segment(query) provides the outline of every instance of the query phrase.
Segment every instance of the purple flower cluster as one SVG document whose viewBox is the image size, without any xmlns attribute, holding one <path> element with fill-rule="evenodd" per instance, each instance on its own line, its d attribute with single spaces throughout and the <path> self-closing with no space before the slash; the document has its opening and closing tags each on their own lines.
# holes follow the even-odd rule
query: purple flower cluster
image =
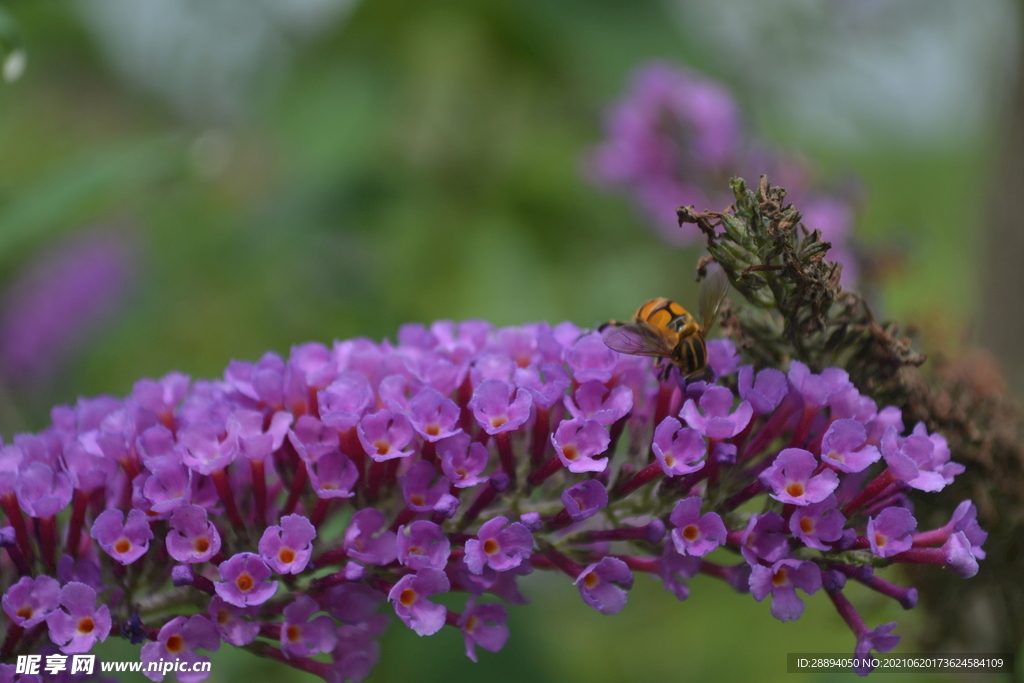
<svg viewBox="0 0 1024 683">
<path fill-rule="evenodd" d="M 849 202 L 837 196 L 822 194 L 812 189 L 814 172 L 806 161 L 746 139 L 738 106 L 727 86 L 685 68 L 654 61 L 634 70 L 628 91 L 608 111 L 605 122 L 606 139 L 589 153 L 586 172 L 597 185 L 622 188 L 631 194 L 663 239 L 674 245 L 691 243 L 700 236 L 697 227 L 688 224 L 679 229 L 676 208 L 688 205 L 723 209 L 733 201 L 731 194 L 721 192 L 731 175 L 757 176 L 766 173 L 779 180 L 790 192 L 790 198 L 802 206 L 803 224 L 813 230 L 820 230 L 824 239 L 834 245 L 828 257 L 843 264 L 842 283 L 848 286 L 857 282 L 859 266 L 847 244 L 853 229 L 854 213 Z"/>
<path fill-rule="evenodd" d="M 898 562 L 937 564 L 966 577 L 975 574 L 985 538 L 969 501 L 941 529 L 919 530 L 906 493 L 939 490 L 960 473 L 943 438 L 919 426 L 906 435 L 897 409 L 879 408 L 835 368 L 816 374 L 795 361 L 788 372 L 742 366 L 730 341 L 709 342 L 715 383 L 658 380 L 648 359 L 611 352 L 600 335 L 564 322 L 498 329 L 482 321 L 403 326 L 395 343 L 362 339 L 295 346 L 287 360 L 270 352 L 255 363 L 233 361 L 219 381 L 193 381 L 179 374 L 138 382 L 127 398 L 97 397 L 53 409 L 51 427 L 0 446 L 0 501 L 9 525 L 0 530 L 0 576 L 17 578 L 3 591 L 2 606 L 10 621 L 0 657 L 32 652 L 47 638 L 65 653 L 82 653 L 112 635 L 143 643 L 141 659 L 202 661 L 224 641 L 337 682 L 363 679 L 376 663 L 387 610 L 422 637 L 448 626 L 462 632 L 468 657 L 502 648 L 509 635 L 502 603 L 526 603 L 516 581 L 537 568 L 565 573 L 586 603 L 605 615 L 621 611 L 637 571 L 657 577 L 679 600 L 688 597 L 688 580 L 702 572 L 770 604 L 782 622 L 799 618 L 805 605 L 799 595 L 825 588 L 857 638 L 857 653 L 894 647 L 891 623 L 869 630 L 842 592 L 848 577 L 912 607 L 917 593 L 874 575 L 874 568 Z M 460 613 L 436 597 L 454 591 L 468 595 Z M 708 560 L 711 551 L 732 552 L 732 564 Z M 196 683 L 205 675 L 189 673 L 179 680 Z"/>
</svg>

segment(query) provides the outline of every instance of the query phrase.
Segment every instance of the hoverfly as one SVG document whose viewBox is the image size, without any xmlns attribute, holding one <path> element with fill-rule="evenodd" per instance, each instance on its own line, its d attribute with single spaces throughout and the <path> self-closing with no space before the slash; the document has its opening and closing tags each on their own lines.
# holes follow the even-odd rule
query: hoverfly
<svg viewBox="0 0 1024 683">
<path fill-rule="evenodd" d="M 684 377 L 689 378 L 704 371 L 707 365 L 706 337 L 714 324 L 720 304 L 729 288 L 729 281 L 724 271 L 719 267 L 709 273 L 701 283 L 698 305 L 699 321 L 678 303 L 665 298 L 652 299 L 638 308 L 631 323 L 612 321 L 601 326 L 601 332 L 611 328 L 604 336 L 604 343 L 614 351 L 626 354 L 656 357 L 660 366 L 666 358 L 669 362 L 663 365 L 659 373 L 660 380 L 666 380 L 674 365 Z"/>
</svg>

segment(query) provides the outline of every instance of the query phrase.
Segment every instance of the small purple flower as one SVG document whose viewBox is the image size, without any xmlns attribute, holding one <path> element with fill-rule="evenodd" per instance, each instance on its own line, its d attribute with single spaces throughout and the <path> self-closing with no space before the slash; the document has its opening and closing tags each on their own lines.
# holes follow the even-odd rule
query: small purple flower
<svg viewBox="0 0 1024 683">
<path fill-rule="evenodd" d="M 435 467 L 431 463 L 421 460 L 415 463 L 401 479 L 402 490 L 406 503 L 410 509 L 420 512 L 437 512 L 447 517 L 451 517 L 455 512 L 459 504 L 458 499 L 448 493 L 452 484 L 443 476 L 438 477 Z"/>
<path fill-rule="evenodd" d="M 530 416 L 532 401 L 530 392 L 518 389 L 506 382 L 496 379 L 484 379 L 476 389 L 468 405 L 472 411 L 477 422 L 490 435 L 517 430 Z M 515 391 L 515 398 L 513 401 L 513 391 Z"/>
<path fill-rule="evenodd" d="M 355 495 L 353 489 L 359 478 L 359 472 L 355 465 L 343 454 L 339 450 L 322 456 L 314 464 L 308 461 L 305 464 L 310 483 L 317 496 L 322 499 L 339 498 L 343 499 L 350 498 Z"/>
<path fill-rule="evenodd" d="M 24 629 L 28 629 L 43 621 L 59 605 L 61 587 L 55 578 L 43 575 L 35 578 L 24 576 L 7 590 L 2 599 L 2 608 L 14 624 Z"/>
<path fill-rule="evenodd" d="M 561 498 L 566 510 L 574 522 L 579 522 L 592 516 L 608 505 L 609 498 L 606 488 L 598 481 L 593 478 L 577 483 L 567 489 L 562 493 Z"/>
<path fill-rule="evenodd" d="M 971 544 L 964 532 L 956 532 L 950 536 L 941 549 L 946 567 L 961 578 L 970 578 L 976 575 L 979 570 L 977 558 L 974 554 Z"/>
<path fill-rule="evenodd" d="M 210 661 L 208 657 L 197 655 L 193 650 L 200 648 L 210 651 L 217 651 L 220 646 L 220 638 L 217 630 L 212 621 L 204 615 L 193 615 L 189 617 L 178 616 L 166 623 L 159 631 L 156 642 L 148 643 L 142 647 L 141 654 L 144 675 L 156 682 L 162 681 L 165 675 L 159 667 L 154 671 L 149 668 L 148 664 L 163 661 L 179 661 L 188 663 L 175 673 L 180 683 L 197 683 L 206 679 L 209 675 L 209 671 L 193 671 L 195 664 Z"/>
<path fill-rule="evenodd" d="M 689 428 L 684 428 L 680 422 L 672 417 L 666 417 L 655 429 L 652 450 L 666 476 L 671 477 L 687 474 L 700 470 L 704 465 L 703 459 L 707 452 L 707 446 L 699 431 Z"/>
<path fill-rule="evenodd" d="M 17 479 L 17 497 L 23 511 L 31 517 L 44 518 L 54 516 L 70 503 L 72 495 L 72 485 L 68 475 L 40 462 L 32 462 L 20 470 Z"/>
<path fill-rule="evenodd" d="M 240 608 L 226 602 L 218 596 L 214 595 L 210 601 L 207 614 L 216 626 L 221 638 L 230 644 L 237 646 L 243 646 L 252 642 L 258 634 L 261 625 L 257 622 L 244 621 L 242 617 L 256 610 L 253 608 Z"/>
<path fill-rule="evenodd" d="M 760 603 L 768 594 L 772 595 L 771 614 L 783 622 L 796 620 L 801 616 L 805 606 L 803 601 L 796 594 L 797 587 L 809 595 L 815 593 L 822 585 L 821 572 L 813 562 L 790 559 L 782 559 L 770 566 L 756 565 L 752 567 L 750 578 L 751 595 Z"/>
<path fill-rule="evenodd" d="M 78 582 L 70 582 L 61 589 L 59 603 L 64 609 L 55 609 L 46 617 L 50 638 L 66 654 L 81 654 L 89 651 L 98 640 L 103 641 L 107 638 L 112 624 L 109 610 L 106 604 L 96 608 L 96 591 L 91 587 Z"/>
<path fill-rule="evenodd" d="M 867 437 L 867 430 L 863 424 L 853 419 L 839 419 L 832 423 L 823 437 L 821 449 L 822 462 L 834 468 L 844 472 L 859 472 L 881 459 L 881 454 L 875 446 L 865 444 Z"/>
<path fill-rule="evenodd" d="M 809 547 L 824 551 L 831 550 L 830 544 L 839 540 L 842 535 L 846 517 L 836 508 L 836 496 L 831 494 L 827 498 L 817 503 L 797 508 L 789 519 L 789 528 L 793 536 Z"/>
<path fill-rule="evenodd" d="M 867 526 L 867 536 L 872 552 L 879 557 L 890 557 L 911 548 L 913 543 L 912 534 L 917 527 L 917 522 L 909 510 L 901 507 L 890 507 L 882 511 L 877 517 L 869 518 Z"/>
<path fill-rule="evenodd" d="M 415 571 L 427 568 L 442 570 L 446 567 L 450 553 L 450 543 L 439 525 L 433 522 L 425 520 L 418 520 L 409 525 L 400 527 L 397 534 L 397 555 L 400 562 Z"/>
<path fill-rule="evenodd" d="M 575 419 L 592 419 L 607 427 L 629 413 L 633 406 L 633 393 L 628 387 L 620 386 L 610 390 L 601 382 L 595 381 L 589 381 L 580 385 L 575 392 L 575 402 L 571 396 L 564 397 L 564 406 Z"/>
<path fill-rule="evenodd" d="M 176 561 L 184 563 L 199 563 L 207 561 L 219 552 L 221 545 L 221 539 L 216 527 L 208 519 L 206 508 L 194 505 L 187 505 L 174 510 L 171 516 L 170 523 L 171 529 L 166 536 L 166 544 L 168 552 Z"/>
<path fill-rule="evenodd" d="M 610 443 L 610 437 L 607 430 L 599 423 L 593 420 L 563 420 L 551 437 L 551 441 L 561 462 L 573 473 L 594 472 L 602 472 L 608 467 L 608 458 L 598 458 L 593 457 L 606 452 Z"/>
<path fill-rule="evenodd" d="M 509 632 L 506 625 L 507 613 L 504 607 L 499 604 L 477 604 L 475 595 L 467 601 L 466 608 L 457 623 L 464 636 L 466 656 L 473 661 L 477 663 L 476 646 L 479 646 L 490 652 L 498 652 L 503 648 L 509 636 Z"/>
<path fill-rule="evenodd" d="M 707 352 L 707 362 L 713 371 L 716 378 L 725 377 L 735 372 L 739 365 L 741 359 L 732 340 L 726 338 L 709 340 L 706 344 Z"/>
<path fill-rule="evenodd" d="M 603 383 L 610 381 L 617 363 L 617 354 L 605 345 L 602 335 L 596 331 L 579 337 L 566 354 L 566 361 L 571 369 L 572 375 L 576 382 L 580 384 L 590 381 L 597 381 Z"/>
<path fill-rule="evenodd" d="M 699 402 L 703 415 L 699 412 L 693 399 L 688 399 L 678 415 L 690 426 L 708 438 L 725 439 L 735 436 L 747 426 L 753 414 L 753 410 L 749 401 L 743 400 L 735 411 L 731 413 L 734 398 L 733 394 L 728 388 L 717 386 L 710 386 L 704 392 Z"/>
<path fill-rule="evenodd" d="M 367 454 L 376 462 L 383 462 L 390 459 L 406 457 L 412 454 L 412 450 L 403 450 L 411 441 L 414 433 L 411 424 L 406 416 L 402 413 L 394 414 L 385 409 L 364 417 L 359 422 L 357 432 L 359 440 Z"/>
<path fill-rule="evenodd" d="M 337 637 L 333 620 L 328 615 L 322 615 L 310 621 L 310 617 L 321 609 L 316 601 L 304 594 L 299 594 L 293 603 L 284 608 L 284 621 L 281 627 L 281 648 L 286 656 L 307 657 L 318 653 L 332 650 L 337 642 Z"/>
<path fill-rule="evenodd" d="M 715 511 L 700 515 L 702 500 L 699 496 L 691 496 L 676 503 L 669 520 L 675 528 L 671 532 L 672 540 L 679 554 L 702 557 L 726 542 L 727 530 L 720 516 Z"/>
<path fill-rule="evenodd" d="M 520 565 L 524 560 L 528 560 L 532 552 L 533 540 L 531 532 L 522 523 L 516 522 L 509 524 L 507 517 L 499 516 L 483 523 L 475 539 L 467 540 L 465 546 L 465 560 L 471 572 L 475 574 L 481 574 L 485 566 L 500 572 L 507 571 Z"/>
<path fill-rule="evenodd" d="M 216 594 L 226 602 L 237 607 L 262 604 L 272 597 L 277 589 L 278 581 L 267 582 L 271 575 L 271 569 L 258 555 L 248 552 L 243 552 L 234 555 L 219 565 L 218 569 L 222 582 L 215 582 Z"/>
<path fill-rule="evenodd" d="M 303 415 L 296 420 L 293 428 L 287 432 L 288 438 L 301 460 L 307 463 L 315 463 L 326 454 L 337 452 L 339 448 L 339 437 L 336 430 L 310 415 Z"/>
<path fill-rule="evenodd" d="M 744 366 L 739 369 L 738 382 L 738 388 L 741 398 L 750 402 L 755 413 L 761 415 L 770 413 L 778 407 L 789 392 L 789 387 L 785 373 L 773 368 L 767 368 L 758 372 L 755 380 L 753 366 Z"/>
<path fill-rule="evenodd" d="M 574 582 L 579 587 L 580 593 L 586 603 L 603 614 L 609 615 L 616 614 L 624 608 L 627 600 L 627 592 L 633 585 L 633 574 L 622 560 L 612 557 L 604 557 L 598 562 L 590 565 L 581 572 Z"/>
<path fill-rule="evenodd" d="M 127 522 L 124 521 L 124 514 L 120 510 L 108 509 L 103 512 L 95 519 L 90 533 L 104 551 L 123 565 L 131 564 L 146 553 L 149 547 L 149 541 L 154 537 L 145 513 L 137 509 L 132 509 L 128 515 Z"/>
<path fill-rule="evenodd" d="M 470 372 L 471 382 L 475 388 L 488 379 L 508 383 L 512 377 L 516 366 L 515 361 L 504 353 L 486 353 L 476 359 Z"/>
<path fill-rule="evenodd" d="M 531 395 L 534 405 L 540 408 L 549 409 L 560 400 L 562 400 L 566 390 L 571 383 L 570 375 L 562 365 L 553 363 L 546 363 L 539 368 L 533 365 L 523 368 L 516 368 L 514 376 L 515 385 L 521 389 L 527 390 Z"/>
<path fill-rule="evenodd" d="M 339 430 L 346 430 L 356 426 L 373 399 L 373 393 L 366 376 L 356 372 L 341 372 L 328 387 L 317 394 L 318 405 L 322 421 L 329 426 Z"/>
<path fill-rule="evenodd" d="M 280 526 L 276 525 L 270 526 L 264 531 L 258 546 L 260 557 L 278 574 L 298 574 L 306 568 L 312 552 L 312 544 L 317 534 L 316 529 L 308 519 L 301 515 L 293 514 L 282 517 Z"/>
<path fill-rule="evenodd" d="M 446 620 L 447 610 L 444 606 L 431 602 L 425 598 L 440 593 L 447 593 L 450 589 L 450 583 L 444 572 L 432 569 L 422 569 L 418 573 L 405 576 L 397 582 L 388 595 L 388 600 L 394 603 L 396 613 L 403 622 L 420 636 L 432 635 L 442 628 Z"/>
<path fill-rule="evenodd" d="M 700 558 L 687 555 L 682 555 L 678 552 L 673 544 L 666 544 L 663 554 L 657 561 L 658 576 L 662 579 L 665 589 L 671 592 L 680 600 L 684 600 L 688 598 L 690 590 L 686 581 L 699 573 L 702 563 Z"/>
<path fill-rule="evenodd" d="M 906 481 L 912 488 L 929 492 L 937 492 L 952 482 L 955 476 L 965 471 L 965 467 L 958 463 L 950 462 L 950 453 L 945 439 L 938 435 L 929 435 L 923 424 L 918 424 L 911 435 L 900 441 L 894 439 L 895 429 L 888 429 L 882 438 L 882 453 L 895 476 Z M 898 448 L 893 447 L 898 443 Z"/>
<path fill-rule="evenodd" d="M 822 501 L 835 491 L 839 482 L 838 475 L 830 469 L 826 469 L 818 474 L 814 474 L 817 464 L 816 458 L 808 451 L 796 448 L 788 448 L 781 451 L 771 466 L 760 475 L 761 479 L 772 491 L 771 497 L 782 502 L 802 506 Z"/>
<path fill-rule="evenodd" d="M 773 563 L 785 557 L 789 551 L 789 542 L 784 519 L 778 514 L 774 512 L 769 512 L 752 515 L 746 528 L 741 535 L 741 553 L 746 561 L 751 565 L 757 565 L 760 559 Z"/>
<path fill-rule="evenodd" d="M 151 474 L 145 481 L 143 488 L 143 495 L 150 503 L 150 510 L 160 515 L 164 515 L 182 506 L 189 504 L 191 500 L 192 482 L 192 471 L 179 463 L 168 460 L 150 464 Z"/>
<path fill-rule="evenodd" d="M 439 442 L 436 447 L 436 451 L 441 461 L 441 468 L 445 475 L 456 488 L 463 488 L 472 487 L 487 481 L 488 477 L 482 475 L 488 464 L 489 455 L 485 446 L 477 441 L 471 442 L 470 436 L 464 433 L 460 433 Z"/>
<path fill-rule="evenodd" d="M 228 466 L 238 454 L 238 443 L 237 434 L 229 434 L 225 437 L 225 424 L 218 422 L 201 422 L 185 426 L 179 434 L 179 439 L 184 448 L 181 461 L 194 472 L 205 475 L 209 475 Z"/>
<path fill-rule="evenodd" d="M 460 413 L 459 407 L 452 400 L 445 398 L 437 391 L 431 388 L 426 388 L 421 391 L 409 402 L 408 415 L 413 428 L 424 439 L 431 442 L 435 442 L 452 436 L 461 431 L 457 424 Z"/>
<path fill-rule="evenodd" d="M 811 373 L 808 367 L 802 363 L 795 360 L 791 362 L 788 378 L 793 387 L 803 398 L 806 409 L 820 409 L 827 404 L 831 396 L 847 389 L 853 385 L 849 381 L 848 373 L 838 368 L 827 368 L 819 375 Z"/>
<path fill-rule="evenodd" d="M 868 655 L 873 650 L 883 654 L 893 650 L 902 638 L 898 635 L 894 635 L 890 633 L 897 626 L 897 622 L 888 622 L 871 630 L 867 630 L 858 637 L 854 656 L 864 662 L 869 661 Z M 856 674 L 863 676 L 867 674 L 874 668 L 862 665 L 854 668 Z"/>
<path fill-rule="evenodd" d="M 370 564 L 385 566 L 396 560 L 396 533 L 386 530 L 386 522 L 383 513 L 374 508 L 364 508 L 353 514 L 345 534 L 344 547 L 347 554 L 354 559 Z"/>
</svg>

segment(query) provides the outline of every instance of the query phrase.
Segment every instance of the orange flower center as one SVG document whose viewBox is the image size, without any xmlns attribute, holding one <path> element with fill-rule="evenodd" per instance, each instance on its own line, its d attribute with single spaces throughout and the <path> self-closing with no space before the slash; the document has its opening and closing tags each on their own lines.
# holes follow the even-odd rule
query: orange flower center
<svg viewBox="0 0 1024 683">
<path fill-rule="evenodd" d="M 425 431 L 428 435 L 433 436 L 437 436 L 441 431 L 439 425 L 431 424 L 426 427 Z"/>
<path fill-rule="evenodd" d="M 296 554 L 291 548 L 285 547 L 280 550 L 278 554 L 278 558 L 281 562 L 285 564 L 289 564 L 293 562 L 296 558 Z"/>
<path fill-rule="evenodd" d="M 799 497 L 805 494 L 805 488 L 802 482 L 791 482 L 786 485 L 785 489 L 787 494 L 793 497 Z"/>
<path fill-rule="evenodd" d="M 132 549 L 132 543 L 126 538 L 122 538 L 115 542 L 114 547 L 115 552 L 119 554 L 125 554 Z"/>
<path fill-rule="evenodd" d="M 399 597 L 399 601 L 403 606 L 408 607 L 415 603 L 418 597 L 416 592 L 412 588 L 408 588 L 403 590 Z"/>
<path fill-rule="evenodd" d="M 500 427 L 509 421 L 507 416 L 500 416 L 491 418 L 490 423 L 493 428 L 497 428 Z"/>
<path fill-rule="evenodd" d="M 500 546 L 498 542 L 494 539 L 488 539 L 483 543 L 483 548 L 484 552 L 488 555 L 492 555 L 496 553 L 500 550 Z"/>
<path fill-rule="evenodd" d="M 225 625 L 229 621 L 230 617 L 229 612 L 225 609 L 220 609 L 217 614 L 217 621 L 219 625 Z"/>
<path fill-rule="evenodd" d="M 799 525 L 802 532 L 806 534 L 811 534 L 814 530 L 815 526 L 813 522 L 810 518 L 805 517 L 800 520 Z"/>
<path fill-rule="evenodd" d="M 682 530 L 682 534 L 685 539 L 692 542 L 699 538 L 700 534 L 699 530 L 697 526 L 693 524 L 687 526 Z"/>
<path fill-rule="evenodd" d="M 247 592 L 253 588 L 254 584 L 253 578 L 247 573 L 241 573 L 236 579 L 236 586 L 243 592 Z"/>
<path fill-rule="evenodd" d="M 25 606 L 16 611 L 16 615 L 24 619 L 30 619 L 34 613 L 34 609 L 30 606 Z"/>
<path fill-rule="evenodd" d="M 592 589 L 600 583 L 600 578 L 593 571 L 585 576 L 584 582 L 584 586 L 588 589 Z"/>
<path fill-rule="evenodd" d="M 467 620 L 465 626 L 466 631 L 470 633 L 474 632 L 479 622 L 478 618 L 474 615 L 471 615 Z"/>
<path fill-rule="evenodd" d="M 89 617 L 85 617 L 80 619 L 77 626 L 77 631 L 82 634 L 86 635 L 92 633 L 95 627 L 94 621 Z"/>
<path fill-rule="evenodd" d="M 875 535 L 875 542 L 876 546 L 880 547 L 884 547 L 887 543 L 887 537 L 881 534 L 876 532 Z"/>
<path fill-rule="evenodd" d="M 772 579 L 773 585 L 777 586 L 781 586 L 787 583 L 788 579 L 787 575 L 787 571 L 785 568 L 781 568 L 776 572 L 775 572 Z"/>
<path fill-rule="evenodd" d="M 211 545 L 209 540 L 205 536 L 197 538 L 193 542 L 193 546 L 196 551 L 200 553 L 205 553 L 210 549 Z"/>
<path fill-rule="evenodd" d="M 845 458 L 834 450 L 831 450 L 826 457 L 832 460 L 839 462 L 845 462 Z"/>
<path fill-rule="evenodd" d="M 425 496 L 418 494 L 410 495 L 409 499 L 411 503 L 417 506 L 423 506 L 425 503 Z"/>
<path fill-rule="evenodd" d="M 290 642 L 294 642 L 298 641 L 301 636 L 301 630 L 299 626 L 295 625 L 289 625 L 286 630 L 286 637 Z"/>
<path fill-rule="evenodd" d="M 176 653 L 184 649 L 184 641 L 180 635 L 175 634 L 169 637 L 165 645 L 166 649 L 171 653 Z"/>
<path fill-rule="evenodd" d="M 665 464 L 670 468 L 674 467 L 676 461 L 674 457 L 670 454 L 665 454 L 664 459 Z"/>
<path fill-rule="evenodd" d="M 385 441 L 377 441 L 372 444 L 377 450 L 377 455 L 383 455 L 387 454 L 390 448 L 390 444 Z"/>
<path fill-rule="evenodd" d="M 578 452 L 575 446 L 570 444 L 563 447 L 562 451 L 564 456 L 567 460 L 574 461 L 578 456 Z"/>
</svg>

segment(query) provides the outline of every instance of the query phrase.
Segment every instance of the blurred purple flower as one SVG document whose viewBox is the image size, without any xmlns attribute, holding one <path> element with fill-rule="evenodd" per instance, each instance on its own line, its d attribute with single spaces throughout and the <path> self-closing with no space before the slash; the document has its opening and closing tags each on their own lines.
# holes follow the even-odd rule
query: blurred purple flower
<svg viewBox="0 0 1024 683">
<path fill-rule="evenodd" d="M 69 237 L 38 254 L 5 289 L 0 297 L 0 371 L 15 381 L 25 383 L 53 375 L 61 361 L 80 346 L 109 319 L 123 301 L 137 273 L 138 249 L 125 233 L 106 230 L 94 230 L 85 234 Z"/>
</svg>

